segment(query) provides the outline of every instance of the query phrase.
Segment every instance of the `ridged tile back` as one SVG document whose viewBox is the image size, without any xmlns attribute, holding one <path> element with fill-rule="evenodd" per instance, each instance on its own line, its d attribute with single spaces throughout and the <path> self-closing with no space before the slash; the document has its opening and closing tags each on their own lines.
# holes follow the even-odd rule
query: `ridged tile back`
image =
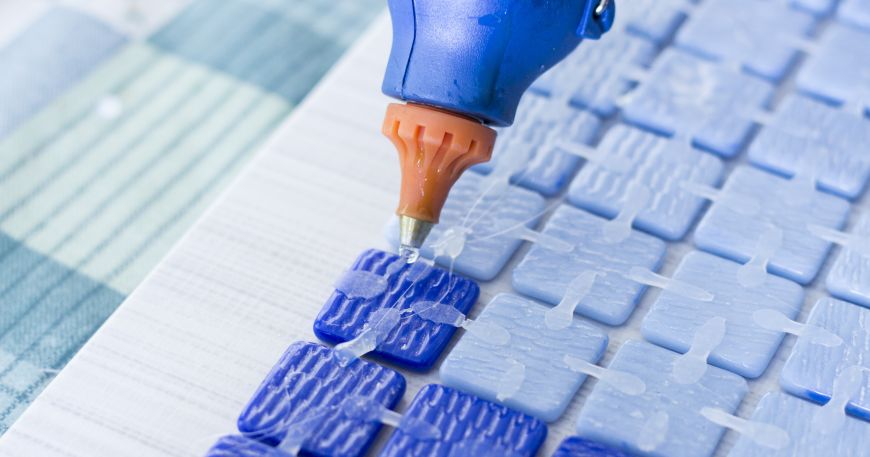
<svg viewBox="0 0 870 457">
<path fill-rule="evenodd" d="M 352 298 L 337 289 L 327 301 L 314 323 L 314 330 L 318 337 L 331 343 L 350 341 L 361 333 L 373 312 L 382 308 L 410 309 L 414 303 L 432 301 L 452 306 L 463 313 L 467 313 L 475 303 L 479 294 L 479 287 L 472 281 L 439 268 L 426 266 L 421 262 L 408 264 L 396 255 L 373 249 L 363 252 L 351 268 L 351 271 L 363 271 L 382 276 L 391 268 L 391 276 L 386 278 L 386 291 L 371 298 L 359 297 Z M 410 368 L 423 369 L 430 367 L 439 356 L 455 331 L 455 327 L 443 324 L 437 324 L 409 313 L 403 315 L 399 323 L 377 348 L 376 353 L 386 359 Z M 404 263 L 399 268 L 397 263 Z"/>
<path fill-rule="evenodd" d="M 363 453 L 380 428 L 380 422 L 364 421 L 342 415 L 337 407 L 349 397 L 364 397 L 391 409 L 397 402 L 405 390 L 405 380 L 400 374 L 388 368 L 358 359 L 342 368 L 332 350 L 314 343 L 298 342 L 291 345 L 260 386 L 238 419 L 238 429 L 246 436 L 273 445 L 280 443 L 291 426 L 303 424 L 307 436 L 302 445 L 302 450 L 311 455 L 326 457 L 355 457 Z"/>
<path fill-rule="evenodd" d="M 544 423 L 532 417 L 444 386 L 428 385 L 421 389 L 410 405 L 404 416 L 420 419 L 436 426 L 443 433 L 439 440 L 420 440 L 399 429 L 395 430 L 381 453 L 380 457 L 444 457 L 455 456 L 496 457 L 533 457 L 547 435 L 547 428 Z"/>
</svg>

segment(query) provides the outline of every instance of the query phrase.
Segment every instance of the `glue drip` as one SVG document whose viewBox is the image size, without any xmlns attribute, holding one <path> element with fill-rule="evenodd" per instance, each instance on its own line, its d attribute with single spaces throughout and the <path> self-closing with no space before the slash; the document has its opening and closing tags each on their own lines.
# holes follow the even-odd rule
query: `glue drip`
<svg viewBox="0 0 870 457">
<path fill-rule="evenodd" d="M 733 192 L 726 193 L 719 189 L 699 183 L 688 181 L 684 181 L 679 184 L 681 189 L 691 194 L 722 205 L 739 214 L 746 216 L 753 216 L 757 214 L 761 211 L 761 205 L 759 201 L 751 196 L 743 195 Z"/>
<path fill-rule="evenodd" d="M 342 343 L 335 346 L 335 353 L 339 360 L 339 364 L 345 368 L 351 361 L 360 357 L 376 349 L 379 344 L 386 338 L 399 323 L 402 317 L 402 312 L 395 308 L 382 308 L 372 312 L 366 325 L 357 337 Z"/>
<path fill-rule="evenodd" d="M 629 280 L 652 287 L 656 287 L 693 300 L 708 302 L 714 300 L 714 295 L 707 291 L 697 286 L 671 278 L 660 275 L 650 270 L 640 267 L 632 267 L 627 274 L 623 274 Z"/>
<path fill-rule="evenodd" d="M 779 250 L 782 245 L 783 239 L 783 230 L 776 226 L 772 225 L 762 234 L 756 244 L 756 254 L 745 264 L 738 269 L 737 274 L 737 279 L 739 284 L 744 287 L 751 288 L 763 285 L 767 279 L 767 268 L 770 261 L 774 254 Z"/>
<path fill-rule="evenodd" d="M 607 222 L 603 225 L 602 230 L 603 240 L 608 243 L 613 244 L 621 242 L 630 237 L 632 230 L 632 225 L 634 220 L 640 212 L 646 208 L 652 197 L 651 191 L 645 186 L 638 182 L 632 184 L 622 209 L 614 219 Z"/>
<path fill-rule="evenodd" d="M 358 270 L 348 270 L 333 285 L 335 289 L 343 294 L 350 299 L 371 299 L 379 296 L 386 292 L 388 285 L 388 278 L 368 271 Z"/>
<path fill-rule="evenodd" d="M 525 375 L 526 368 L 524 364 L 514 359 L 510 359 L 508 362 L 510 365 L 499 381 L 496 392 L 496 399 L 499 401 L 503 401 L 514 396 L 520 389 L 525 379 L 526 373 Z"/>
<path fill-rule="evenodd" d="M 677 383 L 686 385 L 698 382 L 706 372 L 707 366 L 707 360 L 710 354 L 723 340 L 726 330 L 726 320 L 721 317 L 713 317 L 700 327 L 694 335 L 691 346 L 686 353 L 676 358 L 673 364 L 673 378 Z"/>
<path fill-rule="evenodd" d="M 543 247 L 553 251 L 565 253 L 573 251 L 574 245 L 563 240 L 543 233 L 535 231 L 525 226 L 517 228 L 517 234 L 520 239 L 541 245 Z"/>
<path fill-rule="evenodd" d="M 569 355 L 565 355 L 562 360 L 572 371 L 582 373 L 595 378 L 605 383 L 627 395 L 634 396 L 644 394 L 646 387 L 645 383 L 638 377 L 630 373 L 611 369 L 607 369 L 600 367 L 585 360 Z"/>
<path fill-rule="evenodd" d="M 828 347 L 835 347 L 840 345 L 844 342 L 839 336 L 821 327 L 804 324 L 794 321 L 790 319 L 782 313 L 773 309 L 758 309 L 753 314 L 753 319 L 756 324 L 765 329 L 769 330 L 789 333 L 799 337 L 804 335 L 808 337 L 812 343 L 818 344 Z"/>
<path fill-rule="evenodd" d="M 851 399 L 864 385 L 864 372 L 866 368 L 855 365 L 846 368 L 840 372 L 834 381 L 831 398 L 826 404 L 816 411 L 812 421 L 812 427 L 820 433 L 825 434 L 831 433 L 841 428 L 845 423 L 846 417 L 845 408 Z"/>
<path fill-rule="evenodd" d="M 824 240 L 837 244 L 862 256 L 870 258 L 870 237 L 861 236 L 854 234 L 847 233 L 826 227 L 814 224 L 807 225 L 808 231 L 813 235 Z"/>
<path fill-rule="evenodd" d="M 739 417 L 732 415 L 721 409 L 709 407 L 705 407 L 700 410 L 700 414 L 709 421 L 715 424 L 732 430 L 739 434 L 744 436 L 761 446 L 775 450 L 781 450 L 788 446 L 791 440 L 787 432 L 778 426 L 766 423 L 749 421 Z"/>
<path fill-rule="evenodd" d="M 638 449 L 644 452 L 653 452 L 666 440 L 669 427 L 669 417 L 667 413 L 663 411 L 656 411 L 646 420 L 638 435 L 637 442 Z"/>
<path fill-rule="evenodd" d="M 285 436 L 277 446 L 277 448 L 293 456 L 297 456 L 305 443 L 313 431 L 319 430 L 324 420 L 337 412 L 337 406 L 319 406 L 310 411 L 303 420 L 286 426 Z M 283 423 L 278 426 L 284 427 Z"/>
<path fill-rule="evenodd" d="M 557 306 L 546 311 L 544 318 L 546 327 L 552 330 L 560 330 L 569 327 L 573 321 L 573 316 L 577 307 L 586 297 L 590 292 L 596 279 L 601 273 L 587 270 L 579 275 L 569 284 L 565 294 Z"/>
<path fill-rule="evenodd" d="M 419 248 L 407 245 L 401 245 L 399 248 L 399 256 L 404 259 L 406 263 L 411 264 L 415 263 L 419 259 L 420 255 L 420 250 Z"/>
<path fill-rule="evenodd" d="M 411 306 L 412 312 L 421 318 L 439 324 L 443 324 L 455 327 L 461 327 L 476 337 L 491 344 L 500 346 L 507 345 L 510 340 L 510 334 L 507 330 L 500 326 L 495 324 L 476 321 L 466 318 L 465 314 L 453 307 L 445 304 L 430 301 L 414 302 Z"/>
<path fill-rule="evenodd" d="M 451 226 L 445 230 L 439 238 L 432 243 L 433 254 L 436 258 L 443 257 L 447 257 L 451 259 L 451 265 L 455 260 L 461 254 L 465 247 L 468 236 L 471 232 L 471 229 L 459 226 Z"/>
<path fill-rule="evenodd" d="M 437 440 L 441 438 L 441 432 L 433 425 L 420 419 L 409 417 L 404 417 L 400 414 L 367 397 L 355 396 L 342 401 L 341 410 L 346 418 L 363 422 L 377 422 L 397 428 L 419 440 Z"/>
</svg>

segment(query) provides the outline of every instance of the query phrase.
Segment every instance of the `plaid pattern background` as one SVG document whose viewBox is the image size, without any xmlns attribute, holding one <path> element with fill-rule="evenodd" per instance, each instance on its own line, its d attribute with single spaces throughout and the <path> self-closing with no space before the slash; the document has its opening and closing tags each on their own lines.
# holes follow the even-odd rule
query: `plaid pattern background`
<svg viewBox="0 0 870 457">
<path fill-rule="evenodd" d="M 0 38 L 0 432 L 6 429 L 162 257 L 266 137 L 299 102 L 383 6 L 382 0 L 333 1 L 329 0 L 111 0 L 31 2 L 11 0 L 0 8 L 16 32 Z M 26 10 L 27 24 L 8 14 Z"/>
</svg>

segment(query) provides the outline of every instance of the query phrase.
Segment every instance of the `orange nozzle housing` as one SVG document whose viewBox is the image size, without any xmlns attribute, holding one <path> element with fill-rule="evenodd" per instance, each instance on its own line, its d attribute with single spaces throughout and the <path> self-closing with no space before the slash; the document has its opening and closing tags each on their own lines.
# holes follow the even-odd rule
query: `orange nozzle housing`
<svg viewBox="0 0 870 457">
<path fill-rule="evenodd" d="M 480 123 L 465 117 L 422 105 L 393 103 L 388 106 L 382 130 L 395 146 L 399 154 L 402 178 L 400 200 L 396 213 L 436 224 L 450 189 L 463 172 L 472 165 L 488 161 L 491 157 L 496 135 L 494 130 Z"/>
</svg>

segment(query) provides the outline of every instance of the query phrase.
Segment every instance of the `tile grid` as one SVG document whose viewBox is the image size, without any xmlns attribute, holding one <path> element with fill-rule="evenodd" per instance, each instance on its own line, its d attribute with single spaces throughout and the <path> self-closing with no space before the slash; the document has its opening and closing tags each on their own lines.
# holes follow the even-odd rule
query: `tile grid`
<svg viewBox="0 0 870 457">
<path fill-rule="evenodd" d="M 751 416 L 760 398 L 768 391 L 782 391 L 778 383 L 778 376 L 796 340 L 795 336 L 787 335 L 761 378 L 749 380 L 750 391 L 735 414 L 746 419 Z M 648 290 L 627 322 L 621 326 L 607 328 L 610 339 L 607 352 L 598 365 L 607 366 L 624 341 L 631 339 L 643 339 L 639 331 L 640 324 L 659 294 L 659 290 Z M 829 295 L 824 287 L 824 281 L 834 261 L 842 248 L 834 246 L 826 257 L 823 266 L 813 281 L 804 288 L 806 295 L 797 321 L 804 322 L 817 299 Z M 690 235 L 682 241 L 669 243 L 664 266 L 660 273 L 666 276 L 672 275 L 681 259 L 689 252 L 696 249 L 691 235 L 710 206 L 708 202 L 689 230 Z M 796 60 L 791 63 L 785 76 L 775 88 L 774 96 L 767 110 L 774 112 L 785 96 L 796 91 L 794 81 L 807 58 L 806 53 L 800 52 Z M 726 181 L 736 166 L 749 164 L 747 152 L 759 130 L 765 127 L 755 125 L 750 135 L 734 157 L 724 160 L 725 167 L 722 182 Z M 561 422 L 568 418 L 567 427 L 572 427 L 583 402 L 598 381 L 589 379 L 574 397 Z M 523 243 L 494 282 L 503 283 L 502 278 L 510 275 L 531 247 L 529 243 Z M 846 230 L 853 226 L 858 217 L 870 207 L 870 197 L 866 191 L 863 196 L 853 203 Z M 603 119 L 603 124 L 590 145 L 595 149 L 609 129 L 623 121 L 621 113 L 617 113 Z M 715 452 L 717 456 L 726 455 L 738 437 L 736 433 L 728 431 Z M 654 63 L 663 51 L 674 46 L 674 39 L 686 19 L 657 49 L 656 56 L 650 60 Z M 832 12 L 819 21 L 812 36 L 816 40 L 835 19 Z M 517 293 L 512 287 L 502 287 L 495 290 L 485 287 L 480 301 L 484 303 L 497 292 L 505 291 Z M 547 201 L 549 205 L 557 201 L 566 201 L 567 186 L 555 197 Z M 542 229 L 552 215 L 552 211 L 542 217 L 536 228 Z M 474 318 L 481 312 L 484 306 L 477 306 L 469 316 Z M 580 172 L 581 166 L 574 173 L 569 182 Z M 444 353 L 449 353 L 456 341 Z M 751 164 L 754 169 L 761 169 Z"/>
</svg>

